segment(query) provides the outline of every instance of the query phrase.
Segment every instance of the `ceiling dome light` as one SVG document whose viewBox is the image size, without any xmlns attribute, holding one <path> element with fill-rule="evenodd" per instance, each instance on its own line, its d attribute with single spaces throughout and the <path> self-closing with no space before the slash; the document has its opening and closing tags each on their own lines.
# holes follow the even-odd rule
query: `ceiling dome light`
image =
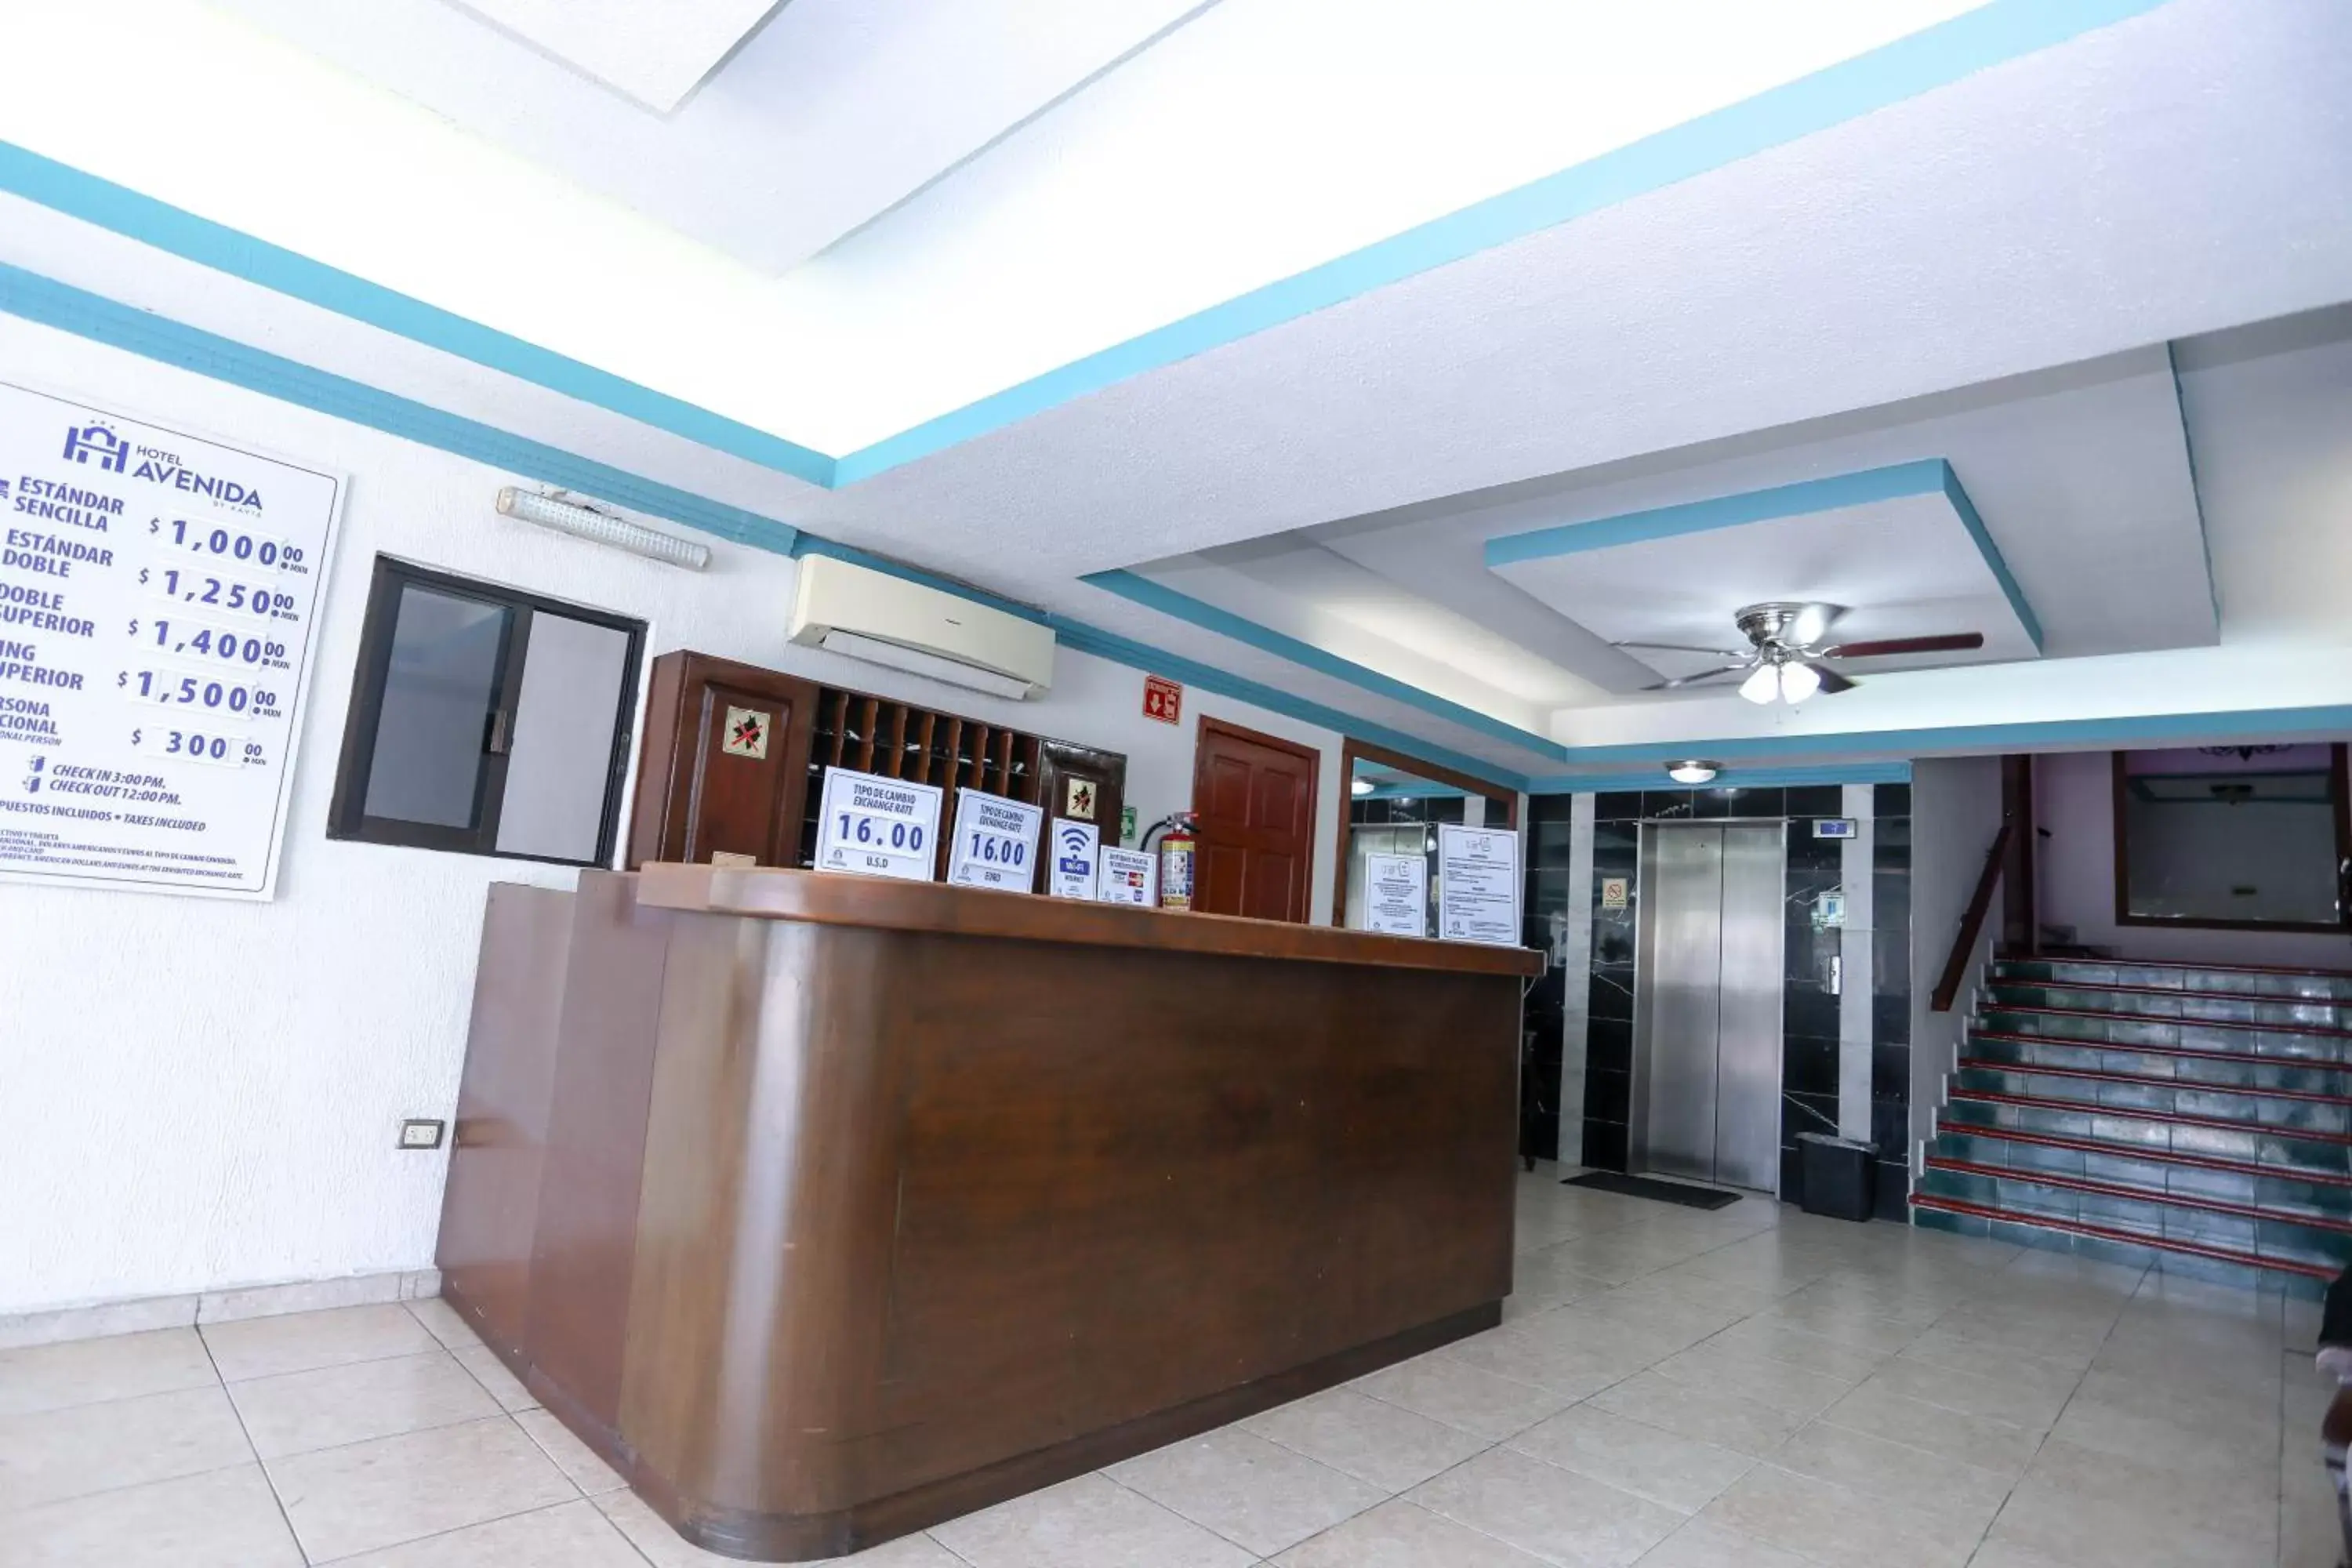
<svg viewBox="0 0 2352 1568">
<path fill-rule="evenodd" d="M 1696 760 L 1685 760 L 1667 763 L 1666 771 L 1670 778 L 1676 783 L 1692 785 L 1705 784 L 1714 780 L 1718 774 L 1718 766 L 1709 762 Z"/>
<path fill-rule="evenodd" d="M 1816 694 L 1822 687 L 1821 675 L 1808 665 L 1801 662 L 1792 662 L 1780 667 L 1780 693 L 1785 700 L 1792 704 L 1800 702 Z"/>
<path fill-rule="evenodd" d="M 1738 689 L 1740 696 L 1755 704 L 1770 704 L 1780 693 L 1779 671 L 1775 666 L 1768 662 L 1760 665 L 1743 680 Z"/>
<path fill-rule="evenodd" d="M 1360 777 L 1350 780 L 1350 795 L 1359 797 L 1371 795 L 1376 787 L 1370 780 Z"/>
</svg>

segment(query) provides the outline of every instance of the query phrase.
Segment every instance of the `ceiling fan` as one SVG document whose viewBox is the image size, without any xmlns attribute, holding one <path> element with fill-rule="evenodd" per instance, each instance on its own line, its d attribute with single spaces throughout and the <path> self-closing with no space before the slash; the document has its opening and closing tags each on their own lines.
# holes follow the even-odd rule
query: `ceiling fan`
<svg viewBox="0 0 2352 1568">
<path fill-rule="evenodd" d="M 1738 672 L 1746 675 L 1737 689 L 1747 700 L 1761 704 L 1779 699 L 1795 704 L 1819 692 L 1833 695 L 1851 689 L 1857 683 L 1822 661 L 1971 650 L 1983 647 L 1983 635 L 1974 632 L 1823 645 L 1823 639 L 1846 607 L 1822 603 L 1773 602 L 1748 605 L 1736 613 L 1735 623 L 1752 646 L 1746 651 L 1637 641 L 1615 642 L 1616 647 L 1703 654 L 1738 661 L 1652 685 L 1651 690 L 1679 689 Z"/>
</svg>

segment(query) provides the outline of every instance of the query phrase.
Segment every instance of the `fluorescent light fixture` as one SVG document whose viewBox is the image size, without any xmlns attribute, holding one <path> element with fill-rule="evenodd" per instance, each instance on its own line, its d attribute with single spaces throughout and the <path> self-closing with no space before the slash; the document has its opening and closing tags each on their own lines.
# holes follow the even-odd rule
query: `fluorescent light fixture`
<svg viewBox="0 0 2352 1568">
<path fill-rule="evenodd" d="M 1807 664 L 1792 661 L 1780 668 L 1780 689 L 1781 697 L 1790 704 L 1798 703 L 1816 694 L 1822 686 L 1821 676 Z"/>
<path fill-rule="evenodd" d="M 707 568 L 712 553 L 706 545 L 676 537 L 589 507 L 506 486 L 498 491 L 495 503 L 497 512 L 593 542 L 618 549 L 666 563 L 698 571 Z"/>
<path fill-rule="evenodd" d="M 815 645 L 829 651 L 896 668 L 940 681 L 1015 700 L 1026 700 L 1037 688 L 1029 681 L 983 669 L 970 664 L 854 632 L 835 628 L 825 633 Z"/>
<path fill-rule="evenodd" d="M 1352 795 L 1360 797 L 1371 795 L 1376 787 L 1370 780 L 1359 777 L 1350 780 L 1350 792 Z"/>
<path fill-rule="evenodd" d="M 1779 694 L 1779 676 L 1776 668 L 1769 662 L 1760 665 L 1745 679 L 1738 689 L 1740 696 L 1755 704 L 1769 704 Z"/>
<path fill-rule="evenodd" d="M 1692 785 L 1705 784 L 1714 780 L 1719 773 L 1717 765 L 1710 762 L 1696 760 L 1685 760 L 1670 763 L 1666 767 L 1667 775 L 1676 783 Z"/>
</svg>

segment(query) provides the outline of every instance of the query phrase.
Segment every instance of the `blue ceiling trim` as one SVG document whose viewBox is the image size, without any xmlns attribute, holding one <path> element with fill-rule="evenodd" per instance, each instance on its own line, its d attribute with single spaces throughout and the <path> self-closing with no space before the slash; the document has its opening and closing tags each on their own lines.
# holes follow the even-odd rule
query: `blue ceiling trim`
<svg viewBox="0 0 2352 1568">
<path fill-rule="evenodd" d="M 1087 574 L 1080 581 L 1142 605 L 1279 657 L 1294 664 L 1422 710 L 1433 715 L 1549 757 L 1565 756 L 1561 747 L 1548 738 L 1436 695 L 1365 666 L 1338 657 L 1312 645 L 1123 569 Z"/>
<path fill-rule="evenodd" d="M 1968 532 L 2038 653 L 2044 647 L 2041 625 L 1948 460 L 1932 458 L 1580 522 L 1556 525 L 1488 540 L 1483 554 L 1489 570 L 1631 544 L 1903 499 L 1940 494 Z"/>
<path fill-rule="evenodd" d="M 1913 775 L 1909 761 L 1762 768 L 1725 768 L 1710 785 L 1697 787 L 1739 789 L 1853 784 L 1908 783 Z M 1538 776 L 1528 780 L 1528 794 L 1536 795 L 1688 789 L 1659 774 L 1619 773 Z"/>
<path fill-rule="evenodd" d="M 2200 531 L 2200 544 L 2217 635 L 2221 622 L 2218 589 L 2194 445 L 2189 429 L 2175 344 L 2168 340 L 2165 346 L 2189 480 Z"/>
<path fill-rule="evenodd" d="M 1402 279 L 1716 169 L 1952 83 L 1972 74 L 2153 10 L 2166 0 L 1993 0 L 1950 20 L 1117 344 L 837 458 L 567 357 L 13 145 L 0 142 L 0 188 L 114 232 L 822 487 L 841 488 L 1005 426 L 1076 398 Z"/>
<path fill-rule="evenodd" d="M 541 347 L 5 142 L 0 142 L 0 189 L 160 249 L 700 444 L 825 488 L 834 482 L 834 459 L 824 454 Z"/>
<path fill-rule="evenodd" d="M 718 537 L 782 553 L 791 553 L 799 533 L 790 525 L 372 387 L 5 264 L 0 264 L 1 311 L 533 479 L 694 528 Z"/>
</svg>

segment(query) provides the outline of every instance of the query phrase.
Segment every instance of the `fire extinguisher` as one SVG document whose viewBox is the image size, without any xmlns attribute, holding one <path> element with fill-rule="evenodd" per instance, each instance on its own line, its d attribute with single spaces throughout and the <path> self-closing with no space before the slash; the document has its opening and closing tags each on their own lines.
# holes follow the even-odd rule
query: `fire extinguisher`
<svg viewBox="0 0 2352 1568">
<path fill-rule="evenodd" d="M 1143 837 L 1143 847 L 1149 851 L 1154 835 L 1159 836 L 1159 904 L 1161 909 L 1189 910 L 1192 905 L 1194 861 L 1196 840 L 1195 820 L 1190 812 L 1177 812 L 1153 825 Z"/>
</svg>

